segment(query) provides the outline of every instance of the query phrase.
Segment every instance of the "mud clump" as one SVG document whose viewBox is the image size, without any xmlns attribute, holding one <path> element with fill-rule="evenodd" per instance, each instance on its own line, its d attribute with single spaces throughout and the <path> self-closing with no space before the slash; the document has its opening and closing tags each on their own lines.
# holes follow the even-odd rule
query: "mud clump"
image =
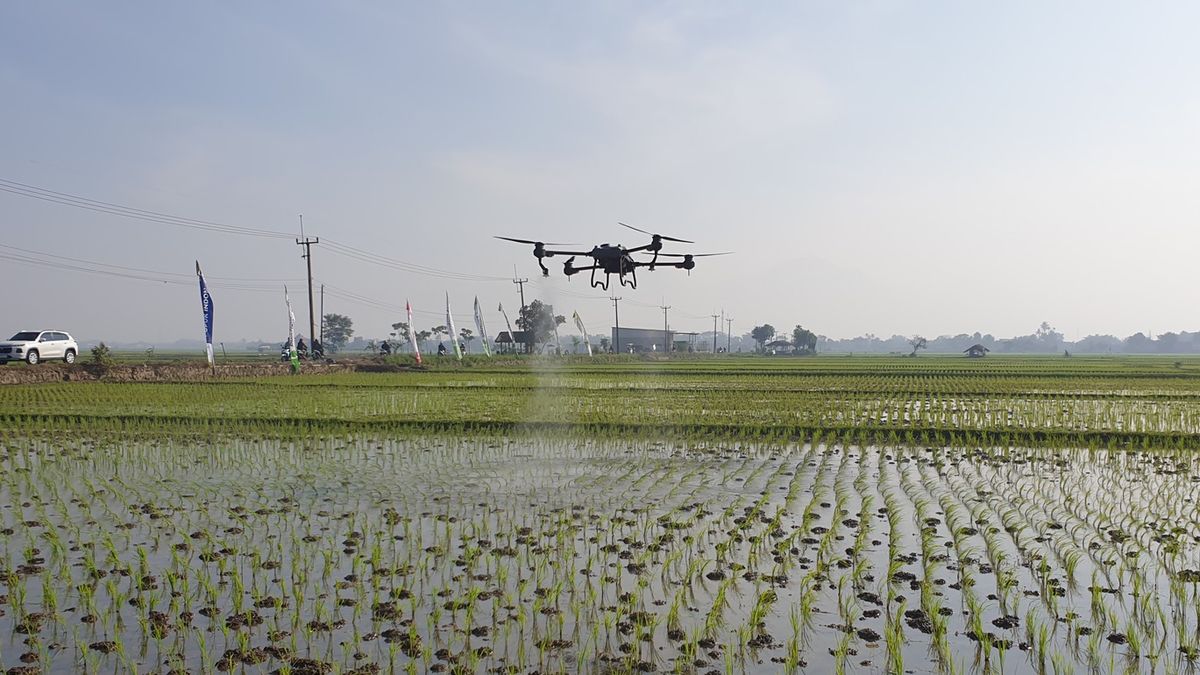
<svg viewBox="0 0 1200 675">
<path fill-rule="evenodd" d="M 933 626 L 928 614 L 924 610 L 918 609 L 904 611 L 905 621 L 908 626 L 925 634 L 931 634 Z"/>
<path fill-rule="evenodd" d="M 866 642 L 878 642 L 882 636 L 875 630 L 868 628 L 862 628 L 857 631 L 857 636 L 862 640 Z"/>
</svg>

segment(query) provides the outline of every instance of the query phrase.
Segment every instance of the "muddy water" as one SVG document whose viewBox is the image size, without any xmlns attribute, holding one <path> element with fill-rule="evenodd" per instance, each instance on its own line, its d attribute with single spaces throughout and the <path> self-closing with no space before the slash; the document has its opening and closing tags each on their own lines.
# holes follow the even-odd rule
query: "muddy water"
<svg viewBox="0 0 1200 675">
<path fill-rule="evenodd" d="M 1195 571 L 1200 569 L 1197 462 L 1190 454 L 1116 451 L 817 447 L 472 438 L 330 438 L 297 443 L 228 440 L 206 444 L 7 440 L 0 463 L 4 598 L 0 645 L 3 668 L 38 667 L 44 672 L 151 670 L 272 672 L 288 664 L 294 672 L 577 672 L 665 671 L 774 673 L 779 672 L 1021 672 L 1090 669 L 1187 671 L 1187 651 L 1197 636 Z"/>
</svg>

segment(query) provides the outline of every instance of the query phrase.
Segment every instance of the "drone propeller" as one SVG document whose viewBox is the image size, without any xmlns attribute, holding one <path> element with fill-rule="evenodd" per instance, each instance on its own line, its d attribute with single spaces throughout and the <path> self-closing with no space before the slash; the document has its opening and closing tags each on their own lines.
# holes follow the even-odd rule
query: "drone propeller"
<svg viewBox="0 0 1200 675">
<path fill-rule="evenodd" d="M 718 256 L 732 254 L 736 252 L 721 252 L 717 253 L 706 253 L 688 254 L 666 253 L 658 253 L 657 257 L 668 257 L 691 258 L 697 257 Z M 649 253 L 643 252 L 645 256 Z"/>
<path fill-rule="evenodd" d="M 561 243 L 541 242 L 529 240 L 500 236 L 494 236 L 494 238 L 505 240 L 517 243 L 528 244 L 539 246 L 569 246 L 574 244 Z"/>
<path fill-rule="evenodd" d="M 664 240 L 681 243 L 696 243 L 691 241 L 662 235 L 649 232 L 629 225 L 619 221 L 618 224 L 632 230 L 655 237 L 659 239 Z"/>
</svg>

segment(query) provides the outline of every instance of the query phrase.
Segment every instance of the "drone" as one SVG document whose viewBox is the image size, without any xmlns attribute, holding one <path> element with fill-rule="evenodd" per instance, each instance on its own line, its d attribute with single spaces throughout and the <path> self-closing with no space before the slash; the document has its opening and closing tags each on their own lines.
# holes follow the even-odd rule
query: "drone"
<svg viewBox="0 0 1200 675">
<path fill-rule="evenodd" d="M 691 244 L 695 242 L 650 232 L 619 222 L 621 226 L 651 236 L 651 243 L 631 248 L 618 244 L 603 243 L 595 246 L 589 251 L 558 250 L 546 247 L 571 246 L 571 244 L 559 244 L 500 236 L 495 238 L 517 243 L 534 245 L 533 253 L 544 276 L 550 276 L 549 270 L 542 261 L 546 258 L 562 255 L 571 256 L 564 262 L 563 271 L 568 278 L 581 272 L 591 271 L 591 287 L 607 291 L 613 274 L 617 275 L 621 285 L 633 289 L 637 288 L 636 268 L 643 267 L 653 272 L 657 267 L 671 267 L 690 271 L 696 266 L 695 257 L 726 255 L 731 252 L 686 254 L 662 253 L 663 241 Z M 594 264 L 580 267 L 573 265 L 577 256 L 591 257 Z M 649 261 L 637 260 L 632 256 L 636 254 L 653 255 Z M 681 259 L 677 261 L 659 261 L 660 257 Z M 597 279 L 596 272 L 603 271 L 603 279 Z"/>
</svg>

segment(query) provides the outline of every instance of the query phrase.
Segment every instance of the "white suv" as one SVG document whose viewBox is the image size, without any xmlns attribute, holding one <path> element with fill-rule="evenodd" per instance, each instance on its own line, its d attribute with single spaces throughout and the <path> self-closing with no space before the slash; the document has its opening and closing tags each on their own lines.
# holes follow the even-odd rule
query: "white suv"
<svg viewBox="0 0 1200 675">
<path fill-rule="evenodd" d="M 0 366 L 12 360 L 23 360 L 32 365 L 44 360 L 59 358 L 70 364 L 75 363 L 78 352 L 78 344 L 69 334 L 59 331 L 20 331 L 7 341 L 0 342 Z"/>
</svg>

